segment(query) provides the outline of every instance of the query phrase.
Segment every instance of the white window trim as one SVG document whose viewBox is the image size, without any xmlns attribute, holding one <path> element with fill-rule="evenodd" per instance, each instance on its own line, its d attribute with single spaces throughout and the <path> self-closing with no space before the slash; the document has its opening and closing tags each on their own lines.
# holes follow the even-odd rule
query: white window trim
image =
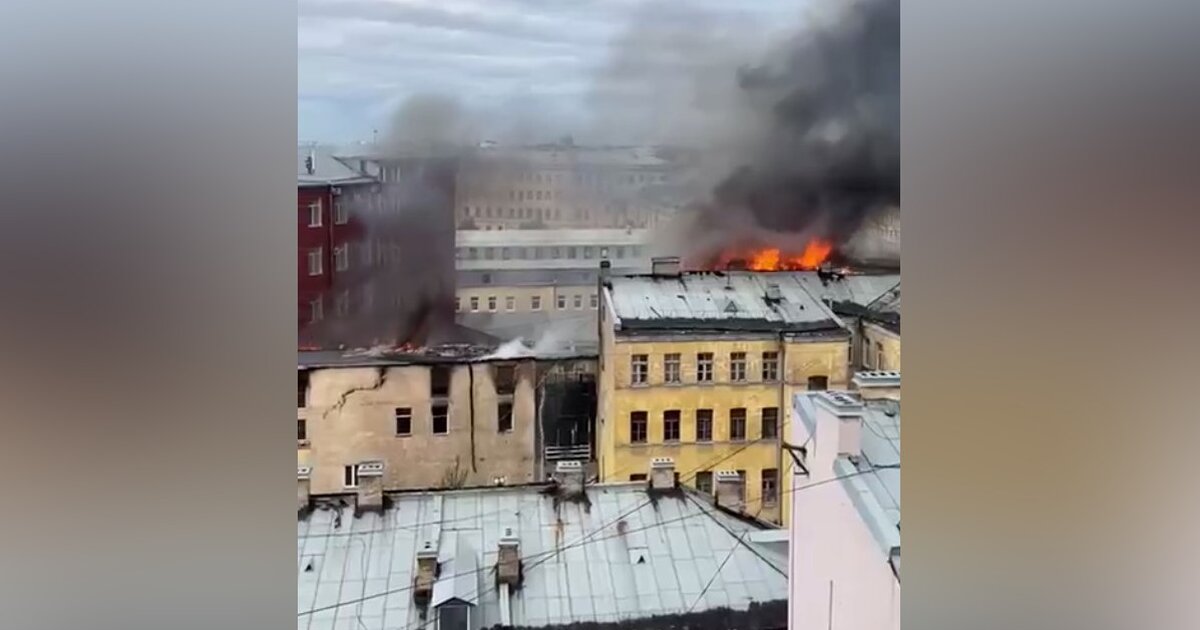
<svg viewBox="0 0 1200 630">
<path fill-rule="evenodd" d="M 310 249 L 307 254 L 307 258 L 308 272 L 309 276 L 319 276 L 323 274 L 323 248 L 319 247 L 314 249 Z M 316 264 L 314 265 L 314 259 Z"/>
<path fill-rule="evenodd" d="M 516 312 L 516 296 L 505 296 L 505 310 L 508 312 Z"/>
<path fill-rule="evenodd" d="M 542 310 L 541 307 L 541 296 L 531 296 L 531 311 L 538 311 Z"/>
<path fill-rule="evenodd" d="M 347 206 L 341 199 L 334 199 L 334 221 L 335 225 L 344 225 L 348 223 L 348 215 L 349 215 Z"/>
<path fill-rule="evenodd" d="M 310 310 L 310 323 L 317 323 L 323 319 L 323 304 L 322 299 L 318 298 L 309 302 Z"/>
<path fill-rule="evenodd" d="M 320 198 L 308 205 L 309 217 L 308 227 L 322 227 L 323 220 L 322 203 Z"/>
<path fill-rule="evenodd" d="M 479 300 L 478 296 L 474 296 L 469 299 L 470 308 L 470 312 L 479 312 Z"/>
<path fill-rule="evenodd" d="M 343 467 L 343 488 L 358 488 L 360 481 L 357 468 L 357 464 L 349 465 Z M 352 483 L 346 483 L 346 472 L 350 472 Z"/>
<path fill-rule="evenodd" d="M 336 271 L 343 272 L 349 269 L 350 263 L 349 244 L 347 243 L 340 246 L 335 247 L 334 251 L 335 267 Z"/>
</svg>

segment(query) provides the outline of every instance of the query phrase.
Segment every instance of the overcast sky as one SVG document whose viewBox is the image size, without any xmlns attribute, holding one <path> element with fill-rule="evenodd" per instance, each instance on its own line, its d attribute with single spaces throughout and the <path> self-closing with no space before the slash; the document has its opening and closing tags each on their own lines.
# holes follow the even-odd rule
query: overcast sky
<svg viewBox="0 0 1200 630">
<path fill-rule="evenodd" d="M 408 96 L 417 93 L 441 93 L 456 96 L 463 106 L 477 112 L 519 113 L 569 130 L 576 122 L 596 71 L 611 57 L 611 40 L 629 29 L 640 0 L 298 0 L 298 134 L 301 141 L 346 142 L 371 139 L 373 128 L 383 134 L 389 114 Z M 745 14 L 751 6 L 755 17 L 769 16 L 772 24 L 794 20 L 805 0 L 673 0 L 723 14 Z M 748 38 L 757 39 L 763 34 L 750 31 Z"/>
</svg>

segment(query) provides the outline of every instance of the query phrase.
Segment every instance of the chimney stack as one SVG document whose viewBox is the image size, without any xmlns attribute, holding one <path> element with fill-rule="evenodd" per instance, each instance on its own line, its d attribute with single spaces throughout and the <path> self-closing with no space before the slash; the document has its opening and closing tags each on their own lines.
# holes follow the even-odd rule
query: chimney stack
<svg viewBox="0 0 1200 630">
<path fill-rule="evenodd" d="M 851 380 L 864 400 L 872 400 L 883 399 L 900 400 L 900 371 L 861 371 L 855 373 Z"/>
<path fill-rule="evenodd" d="M 416 573 L 414 577 L 413 594 L 414 600 L 422 604 L 429 601 L 434 584 L 438 576 L 438 552 L 431 542 L 426 541 L 416 555 Z"/>
<path fill-rule="evenodd" d="M 766 285 L 765 296 L 766 300 L 772 302 L 780 302 L 783 298 L 780 285 L 776 283 L 770 283 Z"/>
<path fill-rule="evenodd" d="M 502 583 L 515 587 L 519 585 L 521 571 L 519 549 L 519 541 L 513 533 L 511 528 L 506 528 L 504 536 L 499 541 L 498 549 L 497 572 L 498 580 Z"/>
<path fill-rule="evenodd" d="M 575 495 L 584 493 L 584 472 L 582 462 L 578 461 L 561 461 L 557 463 L 555 472 L 556 480 L 568 495 Z"/>
<path fill-rule="evenodd" d="M 863 411 L 863 403 L 848 392 L 830 391 L 823 391 L 815 396 L 817 413 L 832 416 L 837 422 L 838 429 L 837 446 L 837 455 L 846 455 L 861 456 L 862 415 Z"/>
<path fill-rule="evenodd" d="M 653 257 L 651 260 L 651 272 L 653 276 L 675 277 L 679 277 L 681 273 L 680 266 L 680 258 L 677 256 L 668 256 L 666 257 Z"/>
<path fill-rule="evenodd" d="M 716 504 L 733 511 L 740 512 L 744 510 L 744 494 L 742 477 L 737 471 L 729 470 L 714 471 L 714 481 L 716 492 Z"/>
<path fill-rule="evenodd" d="M 651 460 L 651 468 L 649 476 L 649 485 L 650 489 L 662 491 L 674 489 L 676 487 L 674 459 L 665 457 L 656 457 Z"/>
<path fill-rule="evenodd" d="M 384 465 L 383 461 L 365 461 L 357 465 L 359 483 L 356 496 L 356 514 L 372 511 L 382 514 L 383 508 L 383 481 Z"/>
<path fill-rule="evenodd" d="M 298 466 L 298 512 L 304 512 L 309 506 L 310 501 L 311 467 L 305 466 Z"/>
</svg>

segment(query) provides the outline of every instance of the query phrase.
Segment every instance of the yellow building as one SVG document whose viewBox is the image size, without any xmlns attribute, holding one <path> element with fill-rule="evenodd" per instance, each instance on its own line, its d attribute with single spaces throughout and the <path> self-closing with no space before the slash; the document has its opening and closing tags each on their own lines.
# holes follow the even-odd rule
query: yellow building
<svg viewBox="0 0 1200 630">
<path fill-rule="evenodd" d="M 659 267 L 653 275 L 606 277 L 601 292 L 597 446 L 601 481 L 621 481 L 642 478 L 652 457 L 673 457 L 681 483 L 712 492 L 714 472 L 728 470 L 741 472 L 744 512 L 778 523 L 788 513 L 791 458 L 781 448 L 780 436 L 787 436 L 793 392 L 848 386 L 849 334 L 842 320 L 806 287 L 804 272 L 760 272 L 680 273 L 676 267 Z"/>
</svg>

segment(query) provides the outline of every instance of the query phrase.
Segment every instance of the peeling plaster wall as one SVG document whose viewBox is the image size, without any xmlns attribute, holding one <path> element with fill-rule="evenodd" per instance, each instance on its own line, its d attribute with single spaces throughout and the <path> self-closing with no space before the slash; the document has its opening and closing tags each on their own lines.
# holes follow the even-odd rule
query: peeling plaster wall
<svg viewBox="0 0 1200 630">
<path fill-rule="evenodd" d="M 534 481 L 535 365 L 531 360 L 516 363 L 516 384 L 513 396 L 513 431 L 502 433 L 498 432 L 498 400 L 493 379 L 494 364 L 484 363 L 450 365 L 448 434 L 432 433 L 431 366 L 414 366 L 316 369 L 310 372 L 308 405 L 299 415 L 307 419 L 309 447 L 299 449 L 298 460 L 312 466 L 312 494 L 344 493 L 343 466 L 377 458 L 385 462 L 384 490 L 443 487 L 457 465 L 464 486 L 488 484 L 501 475 L 511 484 Z M 403 406 L 412 409 L 411 435 L 395 435 L 395 410 Z M 472 456 L 471 369 L 474 373 L 474 466 Z"/>
</svg>

